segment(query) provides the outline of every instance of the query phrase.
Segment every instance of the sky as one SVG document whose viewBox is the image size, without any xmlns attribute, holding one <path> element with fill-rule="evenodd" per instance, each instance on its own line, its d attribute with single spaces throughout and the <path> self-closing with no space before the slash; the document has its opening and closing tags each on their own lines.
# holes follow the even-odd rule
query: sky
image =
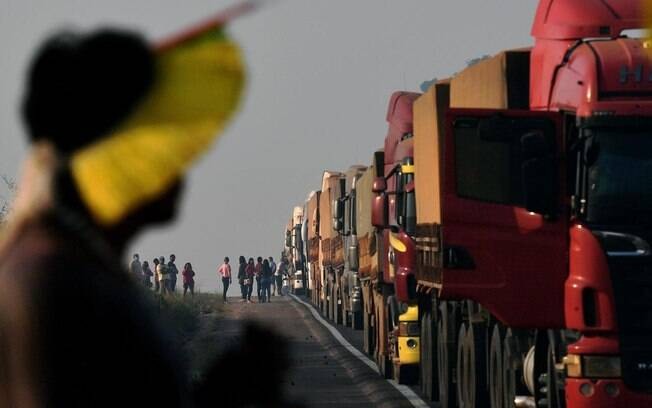
<svg viewBox="0 0 652 408">
<path fill-rule="evenodd" d="M 385 116 L 389 97 L 396 90 L 418 91 L 422 81 L 445 78 L 464 68 L 468 60 L 505 49 L 532 45 L 530 30 L 537 2 L 533 0 L 320 0 L 267 0 L 255 13 L 242 17 L 230 25 L 229 33 L 242 46 L 248 69 L 248 84 L 241 110 L 213 148 L 189 173 L 179 216 L 174 224 L 148 230 L 136 238 L 125 257 L 125 265 L 132 252 L 138 252 L 144 260 L 176 253 L 179 265 L 190 261 L 197 273 L 196 286 L 202 291 L 216 291 L 219 286 L 216 270 L 225 255 L 236 261 L 238 256 L 279 256 L 283 243 L 285 226 L 295 205 L 302 205 L 309 192 L 319 188 L 324 169 L 345 171 L 352 164 L 370 164 L 374 150 L 382 146 L 386 128 Z M 0 135 L 0 174 L 15 178 L 27 148 L 18 110 L 24 73 L 35 48 L 48 33 L 61 28 L 87 29 L 100 26 L 118 26 L 140 30 L 152 41 L 205 18 L 236 1 L 99 0 L 0 0 Z M 0 186 L 0 197 L 8 195 Z"/>
</svg>

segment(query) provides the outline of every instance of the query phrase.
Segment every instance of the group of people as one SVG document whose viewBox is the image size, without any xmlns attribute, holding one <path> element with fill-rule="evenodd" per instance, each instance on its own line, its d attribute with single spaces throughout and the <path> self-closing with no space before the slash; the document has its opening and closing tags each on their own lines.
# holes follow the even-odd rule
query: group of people
<svg viewBox="0 0 652 408">
<path fill-rule="evenodd" d="M 165 263 L 165 257 L 161 256 L 152 260 L 153 267 L 150 266 L 147 260 L 141 263 L 139 254 L 134 254 L 129 268 L 131 273 L 137 281 L 142 283 L 146 288 L 154 288 L 154 291 L 163 295 L 175 293 L 177 285 L 177 278 L 179 271 L 175 263 L 176 259 L 175 255 L 171 254 L 169 258 L 169 262 Z M 183 297 L 189 292 L 194 297 L 195 273 L 190 262 L 186 262 L 181 272 L 183 287 Z"/>
<path fill-rule="evenodd" d="M 283 296 L 283 279 L 287 274 L 288 269 L 287 260 L 283 257 L 278 266 L 274 261 L 273 256 L 266 259 L 258 256 L 256 264 L 251 256 L 248 260 L 243 256 L 240 256 L 237 278 L 241 289 L 241 301 L 251 303 L 251 298 L 253 291 L 254 281 L 256 284 L 257 298 L 260 303 L 270 302 L 272 296 L 280 295 Z M 221 276 L 223 285 L 223 301 L 227 303 L 227 293 L 229 285 L 232 283 L 231 270 L 228 257 L 226 257 L 223 264 L 218 269 L 218 274 Z"/>
</svg>

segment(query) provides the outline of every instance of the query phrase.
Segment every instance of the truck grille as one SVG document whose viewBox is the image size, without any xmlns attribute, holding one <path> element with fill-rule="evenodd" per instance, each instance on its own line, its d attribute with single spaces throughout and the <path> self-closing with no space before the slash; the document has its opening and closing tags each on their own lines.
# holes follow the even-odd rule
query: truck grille
<svg viewBox="0 0 652 408">
<path fill-rule="evenodd" d="M 628 387 L 638 391 L 652 392 L 652 256 L 617 256 L 609 255 L 608 261 L 614 292 L 622 358 L 623 380 Z"/>
</svg>

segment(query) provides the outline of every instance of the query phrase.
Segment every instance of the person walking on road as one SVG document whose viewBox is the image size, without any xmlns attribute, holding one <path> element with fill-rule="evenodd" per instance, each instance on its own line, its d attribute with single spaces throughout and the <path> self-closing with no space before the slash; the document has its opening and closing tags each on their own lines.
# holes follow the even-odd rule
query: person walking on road
<svg viewBox="0 0 652 408">
<path fill-rule="evenodd" d="M 153 273 L 149 266 L 149 263 L 145 260 L 142 265 L 143 277 L 143 283 L 146 288 L 151 289 L 152 285 L 152 283 L 151 279 L 153 275 Z"/>
<path fill-rule="evenodd" d="M 175 264 L 176 257 L 175 254 L 171 254 L 170 257 L 170 261 L 168 262 L 169 284 L 169 291 L 173 293 L 176 291 L 177 276 L 179 272 Z"/>
<path fill-rule="evenodd" d="M 288 262 L 286 258 L 282 258 L 275 274 L 274 278 L 276 282 L 276 286 L 278 289 L 278 293 L 280 296 L 284 296 L 283 289 L 283 276 L 287 274 L 288 264 Z"/>
<path fill-rule="evenodd" d="M 246 293 L 247 295 L 245 282 L 246 276 L 246 267 L 247 265 L 246 260 L 244 256 L 240 256 L 239 259 L 239 266 L 237 278 L 240 286 L 241 292 L 242 302 L 246 301 Z"/>
<path fill-rule="evenodd" d="M 159 263 L 157 267 L 157 271 L 159 278 L 160 293 L 162 295 L 170 293 L 170 275 L 168 270 L 168 266 L 165 263 L 165 259 L 162 255 L 159 258 Z"/>
<path fill-rule="evenodd" d="M 271 284 L 272 292 L 275 297 L 276 294 L 276 280 L 275 278 L 277 270 L 277 266 L 273 259 L 274 258 L 270 256 L 268 259 L 269 259 L 269 265 L 272 273 Z M 280 289 L 279 287 L 279 291 L 280 293 Z"/>
<path fill-rule="evenodd" d="M 222 265 L 218 268 L 218 272 L 222 278 L 223 288 L 223 302 L 228 304 L 227 297 L 227 293 L 229 286 L 232 282 L 232 274 L 231 267 L 229 264 L 229 258 L 225 257 Z"/>
<path fill-rule="evenodd" d="M 266 259 L 263 261 L 261 281 L 262 291 L 262 303 L 271 301 L 271 284 L 273 276 L 272 274 L 270 265 L 268 260 Z"/>
<path fill-rule="evenodd" d="M 154 284 L 154 291 L 158 293 L 160 290 L 160 276 L 158 272 L 159 259 L 158 258 L 154 258 L 152 264 L 153 262 Z"/>
<path fill-rule="evenodd" d="M 131 261 L 130 267 L 130 271 L 132 275 L 135 279 L 139 283 L 143 281 L 143 273 L 141 264 L 139 258 L 139 254 L 135 253 L 137 254 L 133 254 L 132 263 Z"/>
<path fill-rule="evenodd" d="M 184 266 L 182 273 L 183 287 L 183 296 L 185 297 L 188 290 L 189 290 L 192 297 L 194 297 L 194 283 L 195 285 L 194 279 L 195 273 L 192 267 L 191 263 L 187 262 Z"/>
<path fill-rule="evenodd" d="M 261 300 L 261 296 L 262 288 L 261 283 L 263 268 L 262 262 L 263 258 L 259 256 L 257 259 L 257 262 L 255 266 L 255 274 L 257 293 L 257 298 L 259 302 Z"/>
<path fill-rule="evenodd" d="M 249 258 L 248 263 L 245 270 L 245 286 L 247 287 L 246 292 L 246 299 L 248 303 L 251 303 L 251 297 L 253 290 L 253 283 L 255 276 L 255 272 L 256 268 L 255 267 L 253 258 Z"/>
</svg>

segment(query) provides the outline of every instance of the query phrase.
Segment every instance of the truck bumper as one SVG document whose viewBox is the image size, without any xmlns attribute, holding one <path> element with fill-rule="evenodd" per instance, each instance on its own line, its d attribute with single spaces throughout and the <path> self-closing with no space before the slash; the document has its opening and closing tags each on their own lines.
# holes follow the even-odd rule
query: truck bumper
<svg viewBox="0 0 652 408">
<path fill-rule="evenodd" d="M 566 379 L 566 404 L 567 408 L 623 408 L 646 407 L 652 407 L 652 394 L 646 394 L 630 391 L 625 385 L 621 379 L 601 379 L 601 380 L 577 378 Z"/>
<path fill-rule="evenodd" d="M 398 336 L 398 345 L 400 365 L 418 364 L 420 360 L 420 344 L 419 337 L 408 337 Z"/>
</svg>

